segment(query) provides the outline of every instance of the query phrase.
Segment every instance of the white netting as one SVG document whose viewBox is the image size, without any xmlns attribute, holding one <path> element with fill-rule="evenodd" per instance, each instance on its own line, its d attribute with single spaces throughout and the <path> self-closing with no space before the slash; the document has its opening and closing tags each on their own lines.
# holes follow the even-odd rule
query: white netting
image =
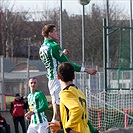
<svg viewBox="0 0 133 133">
<path fill-rule="evenodd" d="M 88 75 L 81 73 L 76 73 L 75 84 L 86 94 L 88 105 L 88 110 L 89 118 L 92 123 L 94 126 L 102 131 L 105 131 L 111 128 L 115 128 L 130 127 L 133 123 L 133 91 L 131 87 L 132 83 L 130 75 L 132 73 L 129 71 L 124 71 L 119 73 L 118 75 L 118 72 L 111 71 L 113 72 L 110 72 L 110 77 L 109 88 L 105 92 L 104 85 L 104 76 L 103 72 L 99 72 L 95 75 Z M 86 93 L 84 88 L 88 88 Z"/>
<path fill-rule="evenodd" d="M 132 92 L 131 90 L 123 91 L 124 90 L 116 91 L 111 91 L 105 92 L 105 91 L 97 93 L 98 94 L 91 93 L 87 90 L 86 96 L 87 98 L 88 106 L 88 110 L 89 118 L 92 123 L 94 126 L 102 131 L 104 131 L 111 128 L 116 128 L 127 127 L 133 125 L 133 97 Z"/>
</svg>

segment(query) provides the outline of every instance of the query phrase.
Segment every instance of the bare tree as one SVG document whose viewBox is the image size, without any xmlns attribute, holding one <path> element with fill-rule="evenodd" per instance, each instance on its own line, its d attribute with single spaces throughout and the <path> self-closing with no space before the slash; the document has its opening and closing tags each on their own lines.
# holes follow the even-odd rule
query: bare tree
<svg viewBox="0 0 133 133">
<path fill-rule="evenodd" d="M 28 55 L 28 50 L 29 46 L 27 45 L 30 45 L 30 58 L 34 59 L 38 59 L 39 58 L 38 54 L 38 50 L 40 46 L 43 42 L 43 38 L 41 34 L 41 31 L 44 25 L 48 23 L 53 23 L 57 25 L 58 29 L 59 29 L 60 22 L 59 16 L 60 18 L 59 12 L 59 8 L 55 8 L 52 10 L 47 9 L 49 8 L 44 8 L 44 12 L 32 12 L 32 13 L 28 11 L 22 12 L 15 12 L 7 10 L 7 12 L 3 12 L 2 17 L 2 26 L 1 30 L 2 34 L 3 46 L 4 51 L 3 54 L 5 55 L 6 50 L 6 45 L 7 41 L 8 43 L 9 56 L 23 57 L 27 57 Z M 92 11 L 90 14 L 90 10 L 85 16 L 85 60 L 87 63 L 92 62 L 101 61 L 102 63 L 103 55 L 103 26 L 102 22 L 104 17 L 105 17 L 105 9 L 101 9 L 98 5 L 93 5 L 92 7 Z M 82 57 L 82 22 L 82 15 L 69 15 L 65 9 L 63 12 L 63 48 L 69 48 L 71 52 L 69 56 L 70 59 L 74 61 L 81 61 L 78 63 L 81 63 Z M 110 35 L 110 54 L 111 60 L 114 60 L 119 56 L 120 52 L 119 44 L 120 40 L 120 30 L 117 31 Z M 128 21 L 125 21 L 126 17 L 122 14 L 122 10 L 119 9 L 114 6 L 111 6 L 110 13 L 110 25 L 128 25 Z M 125 33 L 128 37 L 128 32 L 127 34 Z"/>
<path fill-rule="evenodd" d="M 97 5 L 93 5 L 92 8 L 92 12 L 90 15 L 90 11 L 86 17 L 86 47 L 85 45 L 86 52 L 85 56 L 90 62 L 101 61 L 102 64 L 103 54 L 103 18 L 107 17 L 106 16 L 105 14 L 106 12 L 106 8 L 102 9 L 98 6 Z M 127 16 L 124 15 L 123 11 L 124 10 L 119 8 L 114 5 L 113 4 L 110 8 L 110 19 L 109 17 L 110 22 L 109 26 L 126 26 L 128 25 L 128 21 L 124 21 L 127 19 Z M 110 58 L 112 61 L 117 59 L 119 55 L 120 47 L 119 42 L 120 44 L 120 31 L 118 30 L 117 32 L 112 29 L 109 32 L 111 33 L 112 31 L 112 34 L 110 34 Z"/>
</svg>

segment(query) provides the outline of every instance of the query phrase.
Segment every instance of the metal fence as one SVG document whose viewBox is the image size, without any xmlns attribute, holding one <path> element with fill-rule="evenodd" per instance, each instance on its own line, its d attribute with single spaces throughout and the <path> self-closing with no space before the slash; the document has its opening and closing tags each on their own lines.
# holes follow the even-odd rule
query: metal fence
<svg viewBox="0 0 133 133">
<path fill-rule="evenodd" d="M 95 127 L 100 128 L 105 131 L 106 130 L 113 127 L 124 127 L 131 126 L 132 124 L 133 118 L 132 120 L 133 114 L 133 93 L 131 87 L 131 83 L 132 81 L 130 75 L 131 75 L 131 71 L 114 71 L 114 70 L 109 73 L 110 79 L 108 89 L 109 90 L 105 91 L 104 80 L 104 74 L 103 72 L 99 72 L 95 75 L 90 75 L 83 73 L 75 73 L 75 78 L 74 82 L 76 86 L 80 88 L 86 95 L 88 105 L 88 109 L 89 119 L 91 120 Z M 5 100 L 4 96 L 13 95 L 17 92 L 19 92 L 23 95 L 27 95 L 27 74 L 29 74 L 29 78 L 31 76 L 37 76 L 39 80 L 39 87 L 45 94 L 49 94 L 49 91 L 47 85 L 46 71 L 41 70 L 40 72 L 38 68 L 39 66 L 40 68 L 40 62 L 29 63 L 29 70 L 27 64 L 25 66 L 24 63 L 27 63 L 27 60 L 23 61 L 25 60 L 19 62 L 12 61 L 13 63 L 15 62 L 14 69 L 9 69 L 13 71 L 6 71 L 7 68 L 5 68 L 7 62 L 5 61 L 1 58 L 0 69 L 1 80 L 0 81 L 1 105 L 1 109 L 4 109 L 5 105 L 3 101 Z M 37 68 L 37 63 L 38 63 L 38 67 Z M 15 77 L 19 77 L 20 78 L 15 78 Z M 119 118 L 118 120 L 117 122 L 117 118 Z M 116 121 L 115 123 L 112 121 Z"/>
</svg>

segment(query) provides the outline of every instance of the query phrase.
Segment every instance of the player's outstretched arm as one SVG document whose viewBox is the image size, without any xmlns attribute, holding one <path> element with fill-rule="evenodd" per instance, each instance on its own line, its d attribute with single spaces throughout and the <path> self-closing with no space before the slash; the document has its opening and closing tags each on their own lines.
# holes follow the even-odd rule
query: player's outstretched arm
<svg viewBox="0 0 133 133">
<path fill-rule="evenodd" d="M 84 72 L 89 73 L 87 74 L 95 75 L 97 72 L 98 71 L 94 68 L 85 68 Z"/>
</svg>

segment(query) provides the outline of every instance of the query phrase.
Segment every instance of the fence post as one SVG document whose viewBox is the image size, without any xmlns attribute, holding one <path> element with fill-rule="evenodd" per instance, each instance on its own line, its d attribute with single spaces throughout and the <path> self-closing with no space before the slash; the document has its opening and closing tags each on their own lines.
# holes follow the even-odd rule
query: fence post
<svg viewBox="0 0 133 133">
<path fill-rule="evenodd" d="M 124 109 L 125 117 L 124 124 L 125 128 L 128 127 L 128 118 L 127 113 L 128 115 L 128 109 Z"/>
</svg>

